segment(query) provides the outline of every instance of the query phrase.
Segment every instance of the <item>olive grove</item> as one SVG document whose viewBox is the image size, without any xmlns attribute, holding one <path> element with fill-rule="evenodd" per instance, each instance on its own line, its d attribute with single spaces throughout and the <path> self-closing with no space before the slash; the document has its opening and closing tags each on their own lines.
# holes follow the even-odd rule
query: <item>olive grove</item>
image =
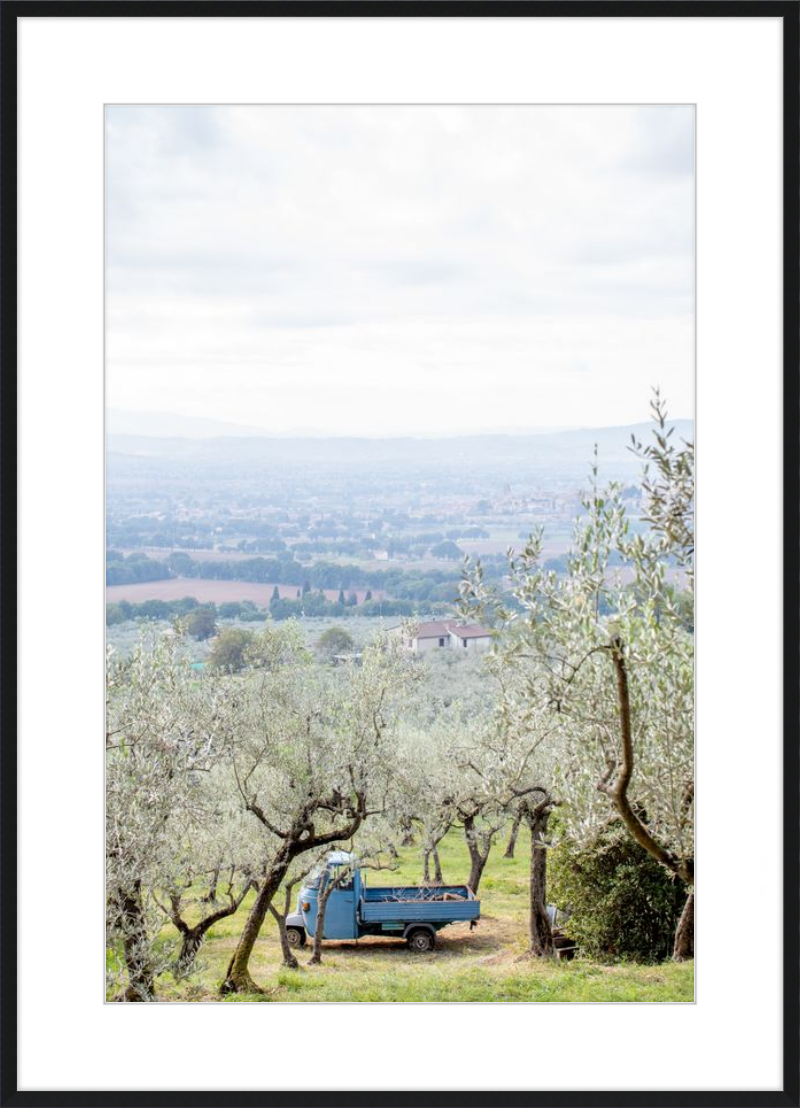
<svg viewBox="0 0 800 1108">
<path fill-rule="evenodd" d="M 182 653 L 180 629 L 143 639 L 127 658 L 108 658 L 106 751 L 108 995 L 126 1001 L 154 1000 L 160 974 L 182 979 L 195 972 L 206 938 L 217 923 L 233 919 L 236 931 L 219 994 L 263 992 L 253 954 L 267 918 L 277 923 L 284 967 L 299 966 L 285 922 L 300 883 L 334 846 L 352 850 L 377 868 L 393 865 L 401 848 L 414 845 L 425 883 L 462 882 L 478 894 L 488 859 L 502 839 L 511 857 L 521 827 L 529 847 L 526 951 L 538 959 L 555 953 L 548 903 L 548 854 L 568 841 L 574 857 L 590 857 L 624 835 L 684 891 L 683 911 L 674 936 L 673 958 L 686 960 L 694 955 L 693 529 L 694 457 L 691 444 L 672 444 L 663 403 L 655 397 L 653 442 L 631 444 L 643 464 L 644 516 L 633 522 L 619 486 L 601 488 L 596 467 L 573 536 L 564 574 L 545 567 L 541 533 L 510 554 L 504 589 L 485 581 L 480 562 L 466 564 L 458 614 L 492 625 L 493 649 L 482 658 L 419 659 L 408 652 L 400 635 L 378 636 L 358 655 L 335 667 L 322 662 L 295 622 L 267 623 L 238 643 L 236 665 L 215 664 L 198 674 Z M 455 835 L 464 841 L 466 872 L 444 874 L 438 848 Z M 323 958 L 318 938 L 311 962 Z M 320 923 L 327 897 L 319 896 Z"/>
</svg>

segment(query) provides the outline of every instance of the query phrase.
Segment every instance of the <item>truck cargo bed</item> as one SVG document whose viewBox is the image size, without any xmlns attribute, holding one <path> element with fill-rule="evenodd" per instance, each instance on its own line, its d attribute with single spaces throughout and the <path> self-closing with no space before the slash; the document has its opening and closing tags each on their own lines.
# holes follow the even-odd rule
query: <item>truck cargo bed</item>
<svg viewBox="0 0 800 1108">
<path fill-rule="evenodd" d="M 359 901 L 359 916 L 364 923 L 424 921 L 435 923 L 477 919 L 480 915 L 480 903 L 466 886 L 367 888 Z"/>
</svg>

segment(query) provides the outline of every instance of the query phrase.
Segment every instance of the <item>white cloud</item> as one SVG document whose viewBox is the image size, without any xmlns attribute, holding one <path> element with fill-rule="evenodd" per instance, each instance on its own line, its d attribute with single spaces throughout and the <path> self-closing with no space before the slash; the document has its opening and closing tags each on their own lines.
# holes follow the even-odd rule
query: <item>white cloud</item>
<svg viewBox="0 0 800 1108">
<path fill-rule="evenodd" d="M 650 385 L 660 383 L 676 415 L 691 415 L 693 387 L 693 113 L 690 108 L 520 107 L 345 108 L 109 108 L 107 122 L 108 402 L 116 408 L 160 409 L 256 424 L 278 432 L 301 426 L 348 433 L 446 432 L 503 426 L 621 423 L 646 418 Z"/>
</svg>

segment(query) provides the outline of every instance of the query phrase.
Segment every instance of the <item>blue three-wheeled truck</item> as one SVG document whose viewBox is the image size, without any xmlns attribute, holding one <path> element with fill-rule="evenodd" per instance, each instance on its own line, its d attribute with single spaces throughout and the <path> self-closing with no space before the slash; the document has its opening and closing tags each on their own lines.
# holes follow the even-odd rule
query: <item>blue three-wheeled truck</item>
<svg viewBox="0 0 800 1108">
<path fill-rule="evenodd" d="M 293 946 L 304 946 L 307 936 L 314 937 L 319 893 L 329 881 L 337 884 L 331 892 L 325 910 L 323 939 L 348 940 L 380 935 L 405 939 L 411 951 L 426 952 L 434 949 L 436 932 L 451 923 L 468 920 L 473 927 L 480 916 L 480 902 L 467 886 L 419 886 L 367 887 L 365 873 L 359 866 L 355 855 L 340 851 L 329 853 L 325 862 L 312 873 L 300 891 L 296 912 L 286 918 L 286 936 Z"/>
</svg>

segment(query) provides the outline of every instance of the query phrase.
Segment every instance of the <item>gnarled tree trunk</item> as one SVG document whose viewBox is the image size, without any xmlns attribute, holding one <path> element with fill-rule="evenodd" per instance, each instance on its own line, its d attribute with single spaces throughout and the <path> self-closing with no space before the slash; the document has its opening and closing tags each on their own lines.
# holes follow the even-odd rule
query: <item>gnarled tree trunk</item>
<svg viewBox="0 0 800 1108">
<path fill-rule="evenodd" d="M 221 993 L 242 992 L 263 992 L 252 979 L 249 970 L 249 961 L 273 898 L 285 876 L 293 858 L 289 844 L 285 842 L 277 854 L 272 865 L 264 877 L 227 969 L 225 979 L 220 988 Z"/>
<path fill-rule="evenodd" d="M 317 965 L 322 963 L 322 944 L 324 933 L 325 916 L 329 898 L 339 884 L 337 877 L 327 881 L 324 888 L 320 888 L 318 892 L 317 911 L 315 921 L 315 931 L 312 949 L 312 955 L 307 965 Z"/>
<path fill-rule="evenodd" d="M 262 809 L 252 800 L 247 807 L 265 826 L 282 840 L 282 844 L 265 872 L 249 915 L 230 962 L 220 991 L 223 995 L 234 992 L 263 992 L 254 982 L 249 972 L 249 961 L 272 901 L 295 857 L 314 849 L 351 839 L 358 830 L 366 814 L 365 794 L 357 794 L 355 808 L 337 792 L 328 798 L 321 798 L 301 809 L 288 831 L 282 831 L 271 824 Z M 314 832 L 313 816 L 319 808 L 349 820 L 348 824 L 320 834 Z"/>
<path fill-rule="evenodd" d="M 623 641 L 617 635 L 608 646 L 616 673 L 622 759 L 614 777 L 614 767 L 598 782 L 598 789 L 606 794 L 614 805 L 630 835 L 657 861 L 686 885 L 688 895 L 675 935 L 673 956 L 678 960 L 694 957 L 694 862 L 692 857 L 681 857 L 666 849 L 655 837 L 639 817 L 627 794 L 634 767 L 634 757 L 631 710 L 627 666 Z M 686 788 L 685 805 L 691 805 L 694 791 L 692 783 Z"/>
<path fill-rule="evenodd" d="M 554 804 L 552 797 L 547 797 L 535 805 L 526 806 L 524 813 L 531 831 L 530 876 L 529 882 L 530 902 L 529 932 L 530 938 L 529 953 L 536 957 L 552 956 L 554 952 L 553 934 L 546 903 L 547 893 L 547 849 L 546 836 L 549 820 Z"/>
<path fill-rule="evenodd" d="M 430 872 L 430 864 L 433 860 L 434 874 L 433 880 L 435 884 L 443 884 L 443 877 L 440 860 L 437 847 L 440 840 L 439 838 L 424 850 L 423 857 L 423 882 L 427 884 L 431 883 Z"/>
<path fill-rule="evenodd" d="M 277 911 L 273 901 L 269 908 L 270 913 L 277 922 L 284 966 L 293 969 L 299 968 L 299 964 L 292 950 L 288 940 L 286 925 L 286 920 L 290 910 L 293 897 L 293 890 L 304 878 L 308 872 L 308 869 L 284 886 L 284 903 L 282 912 Z"/>
<path fill-rule="evenodd" d="M 232 890 L 233 873 L 232 872 L 228 889 L 228 904 L 211 913 L 191 927 L 183 919 L 181 911 L 181 894 L 177 892 L 171 894 L 170 899 L 171 909 L 169 913 L 172 922 L 182 936 L 181 948 L 177 962 L 177 970 L 179 974 L 186 975 L 192 970 L 197 954 L 209 930 L 219 921 L 236 913 L 251 886 L 250 881 L 246 883 L 238 896 L 234 896 Z M 204 903 L 207 898 L 203 898 Z"/>
<path fill-rule="evenodd" d="M 219 866 L 212 872 L 209 884 L 209 888 L 207 893 L 202 899 L 202 903 L 216 903 L 217 897 L 217 889 L 220 872 L 220 868 Z"/>
<path fill-rule="evenodd" d="M 694 958 L 694 892 L 692 887 L 688 893 L 686 901 L 677 926 L 673 951 L 673 959 L 677 961 L 689 960 Z"/>
<path fill-rule="evenodd" d="M 145 1002 L 153 1000 L 155 996 L 155 976 L 151 958 L 142 897 L 141 882 L 137 880 L 130 889 L 120 889 L 115 899 L 119 912 L 117 925 L 122 935 L 124 958 L 128 976 L 128 984 L 120 999 L 129 1002 Z"/>
<path fill-rule="evenodd" d="M 522 807 L 519 807 L 514 817 L 508 843 L 504 854 L 504 858 L 513 859 L 520 826 L 524 813 Z"/>
<path fill-rule="evenodd" d="M 463 817 L 463 826 L 470 859 L 470 873 L 467 884 L 474 894 L 477 895 L 483 872 L 487 863 L 495 831 L 481 833 L 476 830 L 476 816 L 470 815 Z"/>
<path fill-rule="evenodd" d="M 286 912 L 280 914 L 275 908 L 273 903 L 269 907 L 270 912 L 275 919 L 278 925 L 283 964 L 287 968 L 295 969 L 299 968 L 299 964 L 292 951 L 286 932 Z"/>
<path fill-rule="evenodd" d="M 194 927 L 186 929 L 182 934 L 181 948 L 177 962 L 177 970 L 180 975 L 188 975 L 193 968 L 197 953 L 201 946 L 209 927 L 203 927 L 199 924 Z"/>
<path fill-rule="evenodd" d="M 434 863 L 434 879 L 436 883 L 440 885 L 443 884 L 443 875 L 439 856 L 437 846 L 433 846 L 432 855 Z"/>
</svg>

